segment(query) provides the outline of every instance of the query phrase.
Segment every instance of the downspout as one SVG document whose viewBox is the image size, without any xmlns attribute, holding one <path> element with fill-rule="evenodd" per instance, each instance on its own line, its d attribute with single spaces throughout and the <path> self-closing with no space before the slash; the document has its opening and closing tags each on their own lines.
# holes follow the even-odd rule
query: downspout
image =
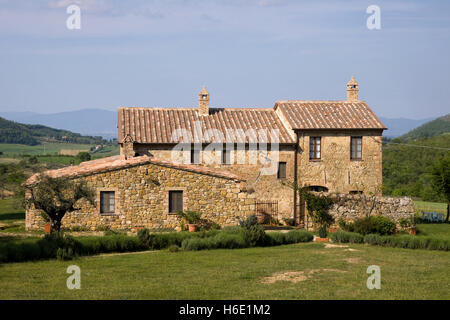
<svg viewBox="0 0 450 320">
<path fill-rule="evenodd" d="M 294 225 L 297 225 L 297 200 L 298 176 L 298 157 L 299 137 L 297 131 L 294 130 L 296 142 L 295 144 L 294 159 L 294 196 L 293 202 L 294 204 Z"/>
</svg>

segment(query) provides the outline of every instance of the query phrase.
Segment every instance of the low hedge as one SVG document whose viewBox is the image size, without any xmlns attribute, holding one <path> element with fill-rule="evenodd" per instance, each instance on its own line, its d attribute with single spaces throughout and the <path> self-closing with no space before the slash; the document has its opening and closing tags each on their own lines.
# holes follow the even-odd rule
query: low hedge
<svg viewBox="0 0 450 320">
<path fill-rule="evenodd" d="M 102 253 L 117 252 L 128 252 L 145 250 L 149 249 L 135 237 L 123 235 L 117 235 L 98 237 L 81 237 L 76 239 L 68 235 L 54 234 L 52 235 L 47 235 L 42 239 L 11 241 L 0 243 L 0 262 L 18 262 L 34 260 L 57 258 L 63 260 L 69 260 L 79 256 L 90 255 Z"/>
<path fill-rule="evenodd" d="M 231 249 L 252 247 L 251 243 L 248 242 L 244 233 L 234 230 L 231 232 L 224 231 L 212 237 L 201 238 L 197 237 L 188 238 L 183 241 L 181 247 L 185 250 L 194 250 L 217 249 L 222 248 L 227 249 Z M 302 242 L 308 242 L 313 240 L 313 234 L 310 232 L 302 230 L 293 230 L 286 233 L 276 232 L 272 232 L 266 233 L 263 241 L 261 241 L 261 246 L 276 246 L 286 244 L 290 244 Z"/>
<path fill-rule="evenodd" d="M 433 237 L 420 237 L 409 235 L 400 235 L 382 236 L 378 234 L 368 234 L 364 236 L 360 234 L 351 232 L 339 231 L 331 234 L 331 238 L 334 242 L 343 243 L 364 243 L 368 244 L 389 247 L 415 249 L 441 250 L 446 251 L 450 250 L 450 240 L 445 238 Z"/>
<path fill-rule="evenodd" d="M 196 250 L 225 248 L 229 249 L 244 248 L 254 246 L 248 239 L 250 230 L 238 227 L 233 228 L 227 228 L 222 231 L 214 230 L 194 233 L 184 232 L 177 232 L 153 234 L 146 229 L 140 230 L 137 237 L 129 236 L 118 233 L 113 233 L 100 237 L 83 237 L 75 238 L 69 235 L 61 233 L 46 235 L 41 239 L 15 240 L 0 243 L 0 262 L 16 262 L 56 258 L 62 260 L 69 260 L 79 256 L 92 255 L 103 253 L 120 252 L 129 252 L 153 249 L 157 250 L 171 247 L 173 252 L 175 247 L 180 247 L 186 250 Z M 257 242 L 257 246 L 273 246 L 277 245 L 311 241 L 313 237 L 311 232 L 300 230 L 294 230 L 287 233 L 272 232 L 263 235 L 263 239 Z"/>
</svg>

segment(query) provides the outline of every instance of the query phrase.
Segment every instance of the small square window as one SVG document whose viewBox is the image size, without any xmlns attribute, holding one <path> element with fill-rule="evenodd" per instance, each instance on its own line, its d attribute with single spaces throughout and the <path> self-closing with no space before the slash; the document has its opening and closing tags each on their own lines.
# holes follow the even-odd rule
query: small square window
<svg viewBox="0 0 450 320">
<path fill-rule="evenodd" d="M 321 159 L 321 137 L 310 137 L 310 153 L 309 158 L 312 160 L 316 160 Z"/>
<path fill-rule="evenodd" d="M 350 150 L 350 158 L 353 160 L 361 160 L 362 158 L 362 137 L 351 137 Z"/>
<path fill-rule="evenodd" d="M 183 191 L 177 191 L 169 191 L 169 213 L 175 213 L 182 212 L 183 210 Z"/>
<path fill-rule="evenodd" d="M 280 179 L 285 179 L 286 177 L 286 167 L 287 163 L 285 162 L 279 162 L 278 165 L 278 169 L 277 178 Z"/>
<path fill-rule="evenodd" d="M 101 191 L 100 194 L 100 213 L 114 213 L 115 211 L 115 192 L 113 191 Z"/>
</svg>

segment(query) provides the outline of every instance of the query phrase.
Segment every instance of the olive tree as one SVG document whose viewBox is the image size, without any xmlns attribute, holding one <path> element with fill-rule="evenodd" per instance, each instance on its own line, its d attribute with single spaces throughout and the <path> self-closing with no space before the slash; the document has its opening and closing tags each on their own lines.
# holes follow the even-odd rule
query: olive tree
<svg viewBox="0 0 450 320">
<path fill-rule="evenodd" d="M 78 210 L 75 206 L 78 200 L 85 199 L 94 206 L 95 200 L 95 192 L 92 188 L 88 187 L 85 181 L 76 182 L 69 178 L 61 177 L 53 178 L 47 175 L 39 175 L 35 183 L 26 186 L 28 193 L 26 200 L 27 206 L 31 206 L 47 215 L 51 223 L 51 232 L 59 231 L 61 226 L 61 221 L 66 213 Z"/>
</svg>

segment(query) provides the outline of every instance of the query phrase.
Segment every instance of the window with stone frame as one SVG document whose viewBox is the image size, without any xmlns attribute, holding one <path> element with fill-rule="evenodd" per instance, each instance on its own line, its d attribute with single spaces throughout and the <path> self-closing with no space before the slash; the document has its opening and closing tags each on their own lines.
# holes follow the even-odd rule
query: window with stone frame
<svg viewBox="0 0 450 320">
<path fill-rule="evenodd" d="M 309 159 L 312 160 L 320 160 L 321 158 L 321 137 L 310 137 L 310 148 Z"/>
<path fill-rule="evenodd" d="M 115 192 L 113 191 L 101 191 L 100 194 L 100 213 L 102 214 L 115 213 Z"/>
<path fill-rule="evenodd" d="M 183 211 L 183 191 L 177 190 L 171 190 L 173 191 L 169 191 L 169 213 L 171 213 L 175 214 Z"/>
<path fill-rule="evenodd" d="M 361 160 L 362 158 L 362 137 L 351 137 L 350 150 L 350 156 L 351 160 Z"/>
<path fill-rule="evenodd" d="M 287 163 L 285 162 L 280 162 L 278 163 L 278 167 L 277 178 L 280 179 L 286 179 L 286 169 Z"/>
</svg>

